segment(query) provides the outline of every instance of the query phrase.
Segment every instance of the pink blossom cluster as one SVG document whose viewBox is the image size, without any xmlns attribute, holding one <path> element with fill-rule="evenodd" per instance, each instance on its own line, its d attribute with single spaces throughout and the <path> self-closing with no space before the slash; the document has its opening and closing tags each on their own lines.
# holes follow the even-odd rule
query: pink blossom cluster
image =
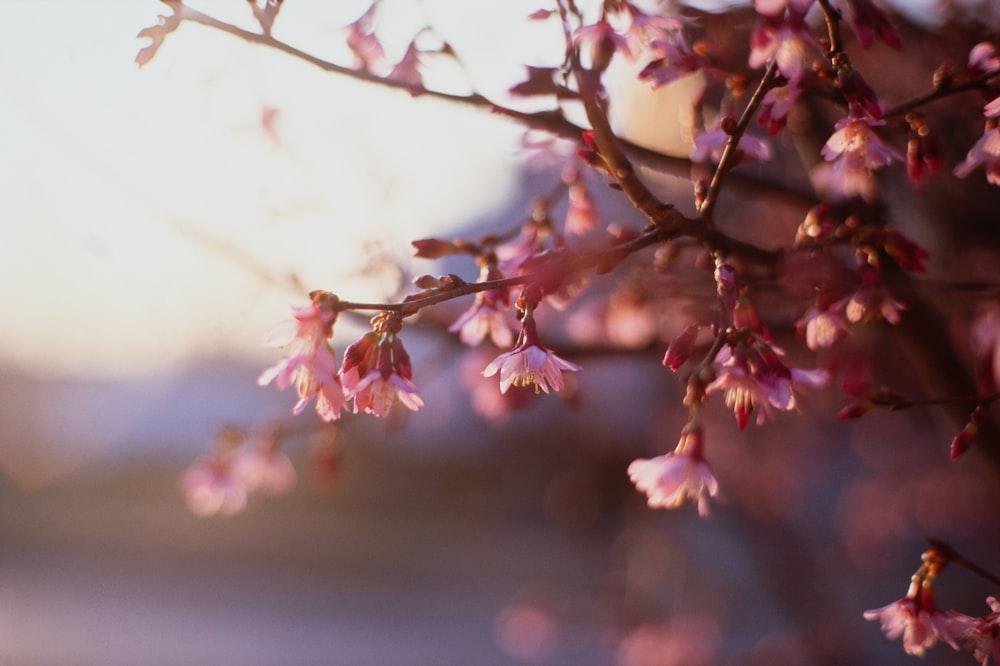
<svg viewBox="0 0 1000 666">
<path fill-rule="evenodd" d="M 941 553 L 933 549 L 922 555 L 923 564 L 913 576 L 906 597 L 882 607 L 863 612 L 865 619 L 880 622 L 882 630 L 890 641 L 902 637 L 904 651 L 909 655 L 923 657 L 927 651 L 939 642 L 945 643 L 957 651 L 966 648 L 973 650 L 975 659 L 983 666 L 987 666 L 991 659 L 996 664 L 1000 664 L 1000 602 L 993 595 L 985 599 L 992 612 L 977 618 L 952 610 L 940 610 L 937 606 L 934 586 L 935 580 L 947 562 Z"/>
<path fill-rule="evenodd" d="M 279 495 L 290 491 L 296 484 L 296 472 L 289 458 L 279 447 L 279 437 L 274 431 L 265 435 L 248 438 L 238 430 L 226 428 L 219 435 L 215 452 L 194 462 L 181 478 L 181 489 L 189 508 L 195 515 L 206 517 L 215 515 L 230 516 L 241 512 L 246 506 L 251 494 L 261 492 L 270 495 Z"/>
</svg>

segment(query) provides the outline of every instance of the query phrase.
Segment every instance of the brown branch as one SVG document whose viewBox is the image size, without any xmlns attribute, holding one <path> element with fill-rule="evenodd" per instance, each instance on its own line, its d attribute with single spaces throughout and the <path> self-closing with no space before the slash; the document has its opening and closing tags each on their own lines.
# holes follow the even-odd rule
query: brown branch
<svg viewBox="0 0 1000 666">
<path fill-rule="evenodd" d="M 556 277 L 561 277 L 604 265 L 616 263 L 635 252 L 665 240 L 664 234 L 660 230 L 654 229 L 631 240 L 591 254 L 580 256 L 554 256 L 551 264 L 541 269 L 521 275 L 487 281 L 461 284 L 423 297 L 397 303 L 365 303 L 340 300 L 337 305 L 337 311 L 357 310 L 386 311 L 400 312 L 404 317 L 416 314 L 420 309 L 468 295 L 495 289 L 502 289 L 525 284 L 551 281 Z"/>
<path fill-rule="evenodd" d="M 743 112 L 740 119 L 735 128 L 730 134 L 704 200 L 700 203 L 699 210 L 700 218 L 711 225 L 712 216 L 721 188 L 723 180 L 730 170 L 735 167 L 738 154 L 738 145 L 765 95 L 770 88 L 778 74 L 777 62 L 772 61 Z"/>
</svg>

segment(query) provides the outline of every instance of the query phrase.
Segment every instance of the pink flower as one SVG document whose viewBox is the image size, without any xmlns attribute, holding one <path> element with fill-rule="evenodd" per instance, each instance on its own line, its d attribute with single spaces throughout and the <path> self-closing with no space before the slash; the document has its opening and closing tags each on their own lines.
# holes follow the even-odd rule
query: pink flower
<svg viewBox="0 0 1000 666">
<path fill-rule="evenodd" d="M 904 651 L 912 656 L 923 657 L 927 649 L 934 646 L 939 640 L 946 642 L 954 649 L 960 649 L 957 641 L 965 636 L 976 620 L 955 611 L 938 611 L 935 605 L 933 588 L 921 583 L 919 575 L 915 575 L 907 597 L 880 608 L 866 611 L 862 614 L 866 620 L 880 621 L 882 630 L 890 641 L 902 636 Z"/>
<path fill-rule="evenodd" d="M 762 101 L 760 113 L 758 117 L 758 126 L 766 127 L 769 135 L 774 136 L 778 134 L 785 125 L 787 116 L 807 84 L 803 77 L 794 81 L 789 81 L 786 85 L 772 88 L 766 93 Z"/>
<path fill-rule="evenodd" d="M 328 343 L 337 315 L 337 297 L 327 292 L 317 291 L 312 294 L 313 303 L 309 306 L 293 308 L 293 320 L 280 325 L 273 330 L 266 343 L 272 346 L 288 347 L 287 357 L 261 373 L 257 383 L 263 387 L 273 381 L 282 390 L 293 384 L 296 388 L 299 400 L 292 411 L 299 414 L 313 397 L 317 397 L 317 413 L 326 421 L 337 420 L 345 401 L 343 389 L 337 374 L 337 364 L 333 352 Z"/>
<path fill-rule="evenodd" d="M 371 7 L 360 17 L 346 28 L 348 32 L 346 42 L 354 56 L 353 68 L 372 72 L 373 66 L 380 65 L 384 62 L 384 50 L 379 40 L 374 33 L 374 14 L 378 3 L 372 3 Z"/>
<path fill-rule="evenodd" d="M 507 289 L 491 289 L 476 293 L 474 304 L 449 327 L 450 332 L 459 332 L 461 341 L 468 346 L 478 346 L 488 335 L 495 345 L 502 348 L 508 348 L 513 342 L 513 334 L 510 317 L 507 313 L 508 301 Z M 480 281 L 492 281 L 503 277 L 495 263 L 485 262 L 481 268 Z"/>
<path fill-rule="evenodd" d="M 568 207 L 564 226 L 564 230 L 567 235 L 582 235 L 596 228 L 597 218 L 593 201 L 578 171 L 574 169 L 568 180 Z"/>
<path fill-rule="evenodd" d="M 247 488 L 242 479 L 236 474 L 233 464 L 233 456 L 227 452 L 223 452 L 199 459 L 185 472 L 181 480 L 181 488 L 189 508 L 192 512 L 201 517 L 207 517 L 217 514 L 229 516 L 239 513 L 247 506 Z"/>
<path fill-rule="evenodd" d="M 828 309 L 821 309 L 815 307 L 810 310 L 797 322 L 797 326 L 804 334 L 808 348 L 813 351 L 823 348 L 829 348 L 847 331 L 847 325 L 842 316 L 832 311 L 832 307 Z"/>
<path fill-rule="evenodd" d="M 236 457 L 232 467 L 234 472 L 249 492 L 260 490 L 272 495 L 284 494 L 293 488 L 296 482 L 296 472 L 288 456 L 271 442 L 256 443 L 248 442 L 245 450 Z"/>
<path fill-rule="evenodd" d="M 509 352 L 497 356 L 483 371 L 483 376 L 490 377 L 500 372 L 500 392 L 505 394 L 511 386 L 520 387 L 534 385 L 536 392 L 540 389 L 549 394 L 549 387 L 557 391 L 563 389 L 565 384 L 561 371 L 580 371 L 582 367 L 561 358 L 540 343 L 533 318 L 529 310 L 522 321 L 522 329 L 515 347 Z"/>
<path fill-rule="evenodd" d="M 773 17 L 779 17 L 783 15 L 787 9 L 789 13 L 803 17 L 815 0 L 754 0 L 754 9 L 761 15 Z"/>
<path fill-rule="evenodd" d="M 592 67 L 597 70 L 602 70 L 606 68 L 615 52 L 620 52 L 627 57 L 631 57 L 632 54 L 626 38 L 616 32 L 606 20 L 602 19 L 595 23 L 578 27 L 575 33 L 574 42 L 581 51 L 587 51 L 591 59 Z"/>
<path fill-rule="evenodd" d="M 841 120 L 835 125 L 836 130 L 823 147 L 822 154 L 826 160 L 834 162 L 833 169 L 843 171 L 852 171 L 873 170 L 890 164 L 894 159 L 902 161 L 903 157 L 883 142 L 875 132 L 872 127 L 884 125 L 883 121 L 867 117 L 849 117 Z"/>
<path fill-rule="evenodd" d="M 393 316 L 383 314 L 372 319 L 375 329 L 351 345 L 346 352 L 340 373 L 347 399 L 354 399 L 354 412 L 364 411 L 379 417 L 385 416 L 397 400 L 412 411 L 418 411 L 424 404 L 412 380 L 412 368 L 409 357 L 396 333 L 401 325 Z"/>
<path fill-rule="evenodd" d="M 757 425 L 762 425 L 766 418 L 772 417 L 772 407 L 786 411 L 794 409 L 796 405 L 793 387 L 798 386 L 822 387 L 830 377 L 825 370 L 819 369 L 810 371 L 787 367 L 779 358 L 779 351 L 756 337 L 750 344 L 741 342 L 732 347 L 723 347 L 715 359 L 717 370 L 716 379 L 707 386 L 706 392 L 725 391 L 725 404 L 733 409 L 740 429 L 744 429 L 755 411 L 757 412 Z"/>
<path fill-rule="evenodd" d="M 968 61 L 968 70 L 971 77 L 979 76 L 1000 70 L 1000 57 L 997 56 L 995 47 L 989 42 L 984 41 L 977 44 L 970 50 Z"/>
<path fill-rule="evenodd" d="M 649 506 L 653 508 L 677 508 L 687 500 L 697 501 L 699 516 L 706 517 L 710 512 L 708 497 L 718 497 L 718 484 L 709 466 L 702 456 L 703 438 L 701 427 L 690 425 L 684 429 L 675 451 L 650 459 L 636 459 L 628 467 L 629 477 L 639 491 L 647 494 Z"/>
<path fill-rule="evenodd" d="M 981 666 L 987 666 L 991 656 L 995 664 L 1000 664 L 1000 601 L 995 597 L 991 596 L 986 599 L 993 612 L 975 621 L 969 631 L 968 637 L 972 639 L 975 651 L 974 658 L 981 661 Z"/>
<path fill-rule="evenodd" d="M 681 22 L 675 19 L 664 17 L 649 18 L 641 21 L 636 17 L 629 35 L 642 35 L 633 39 L 644 41 L 649 38 L 648 50 L 653 54 L 653 60 L 644 66 L 639 75 L 640 80 L 648 81 L 655 87 L 669 83 L 701 69 L 705 63 L 705 58 L 695 53 L 684 38 Z"/>
<path fill-rule="evenodd" d="M 967 176 L 978 166 L 985 165 L 987 180 L 992 185 L 1000 185 L 1000 126 L 995 126 L 990 129 L 989 125 L 987 130 L 968 153 L 966 159 L 955 167 L 954 174 L 958 177 L 963 178 Z"/>
<path fill-rule="evenodd" d="M 703 162 L 710 158 L 712 162 L 717 164 L 721 159 L 724 148 L 729 139 L 729 135 L 720 127 L 711 130 L 698 133 L 694 139 L 694 146 L 691 153 L 691 160 L 695 162 Z M 744 133 L 741 138 L 738 146 L 745 156 L 760 161 L 764 161 L 770 158 L 770 148 L 767 142 L 750 134 Z"/>
<path fill-rule="evenodd" d="M 872 44 L 876 36 L 886 44 L 896 49 L 902 48 L 902 41 L 900 35 L 892 25 L 885 13 L 869 0 L 847 0 L 850 7 L 851 22 L 858 37 L 864 47 L 869 48 Z"/>
<path fill-rule="evenodd" d="M 404 85 L 414 97 L 424 91 L 423 79 L 420 70 L 421 64 L 420 53 L 414 40 L 409 45 L 401 60 L 393 68 L 387 78 Z"/>
</svg>

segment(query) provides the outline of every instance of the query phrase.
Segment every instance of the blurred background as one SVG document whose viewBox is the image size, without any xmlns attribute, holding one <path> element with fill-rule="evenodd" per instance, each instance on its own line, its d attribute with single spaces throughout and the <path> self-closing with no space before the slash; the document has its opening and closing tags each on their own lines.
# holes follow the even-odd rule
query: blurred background
<svg viewBox="0 0 1000 666">
<path fill-rule="evenodd" d="M 166 11 L 158 2 L 9 1 L 0 26 L 0 600 L 0 664 L 894 664 L 910 660 L 860 613 L 902 597 L 930 533 L 989 567 L 998 560 L 996 468 L 976 451 L 947 465 L 954 425 L 933 411 L 879 412 L 846 424 L 834 416 L 847 399 L 836 390 L 803 395 L 801 411 L 739 434 L 731 413 L 715 400 L 707 415 L 708 455 L 725 494 L 709 520 L 699 520 L 691 506 L 676 512 L 650 511 L 624 474 L 630 460 L 669 451 L 685 422 L 681 383 L 658 362 L 678 322 L 654 321 L 618 301 L 617 329 L 599 306 L 581 308 L 569 329 L 553 327 L 552 345 L 586 367 L 567 391 L 510 414 L 482 398 L 496 386 L 478 376 L 493 350 L 465 350 L 430 321 L 403 331 L 426 408 L 324 428 L 310 415 L 289 419 L 293 396 L 255 385 L 258 374 L 279 357 L 260 343 L 316 287 L 356 301 L 386 299 L 418 273 L 448 270 L 473 279 L 474 266 L 412 262 L 410 239 L 516 225 L 560 179 L 560 166 L 528 159 L 520 127 L 484 113 L 354 82 L 197 25 L 183 25 L 142 70 L 135 65 L 136 33 Z M 522 20 L 538 3 L 517 1 L 483 12 L 452 1 L 385 2 L 387 44 L 425 23 L 436 27 L 466 65 L 435 70 L 442 86 L 498 96 L 523 76 L 522 64 L 546 64 L 551 34 Z M 238 516 L 198 518 L 186 507 L 179 478 L 227 426 L 255 431 L 280 421 L 299 481 L 292 493 L 252 501 Z M 275 36 L 327 59 L 349 62 L 341 28 L 364 12 L 366 4 L 288 1 L 275 26 Z M 659 96 L 615 83 L 619 98 L 653 112 L 619 117 L 619 128 L 638 141 L 686 153 L 689 137 L 662 128 L 679 124 L 669 90 Z M 939 590 L 941 604 L 977 616 L 989 591 L 969 573 L 946 572 Z M 776 237 L 790 238 L 802 216 L 760 204 Z M 245 2 L 196 4 L 222 19 L 252 28 Z M 642 227 L 614 195 L 597 200 L 600 219 Z M 712 292 L 712 285 L 682 277 L 673 285 L 681 306 Z M 365 330 L 365 318 L 343 318 L 336 331 L 338 352 Z M 656 186 L 682 201 L 691 199 L 688 178 L 661 177 Z M 926 663 L 971 663 L 971 657 L 938 646 Z M 888 340 L 872 343 L 887 365 L 902 361 Z M 995 266 L 995 255 L 981 248 L 967 270 Z M 595 338 L 619 351 L 583 355 Z M 649 266 L 647 255 L 620 274 Z M 777 330 L 791 348 L 795 331 Z"/>
</svg>

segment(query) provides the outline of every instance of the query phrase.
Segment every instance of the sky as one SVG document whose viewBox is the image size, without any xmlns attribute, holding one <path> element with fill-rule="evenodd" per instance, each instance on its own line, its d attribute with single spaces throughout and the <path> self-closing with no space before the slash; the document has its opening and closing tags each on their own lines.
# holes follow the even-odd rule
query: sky
<svg viewBox="0 0 1000 666">
<path fill-rule="evenodd" d="M 57 0 L 5 2 L 5 21 L 0 24 L 0 282 L 0 362 L 43 373 L 117 376 L 160 371 L 194 354 L 272 357 L 259 346 L 269 330 L 312 288 L 326 288 L 353 300 L 377 299 L 391 288 L 393 280 L 363 274 L 371 251 L 406 259 L 411 238 L 451 231 L 504 204 L 520 134 L 516 127 L 485 114 L 345 80 L 298 61 L 199 26 L 185 25 L 168 39 L 150 64 L 140 69 L 132 60 L 145 41 L 135 36 L 166 10 L 155 1 L 67 3 Z M 322 51 L 339 40 L 339 28 L 364 11 L 364 2 L 342 2 L 333 13 L 308 1 L 287 4 L 276 25 L 276 37 Z M 470 39 L 502 45 L 503 24 L 483 25 L 431 2 L 424 9 L 436 23 L 464 25 Z M 245 2 L 207 3 L 215 15 L 249 24 Z M 505 58 L 479 59 L 475 75 L 488 78 Z M 276 110 L 274 132 L 266 132 L 261 120 L 270 108 Z M 292 273 L 303 287 L 288 287 Z"/>
</svg>

